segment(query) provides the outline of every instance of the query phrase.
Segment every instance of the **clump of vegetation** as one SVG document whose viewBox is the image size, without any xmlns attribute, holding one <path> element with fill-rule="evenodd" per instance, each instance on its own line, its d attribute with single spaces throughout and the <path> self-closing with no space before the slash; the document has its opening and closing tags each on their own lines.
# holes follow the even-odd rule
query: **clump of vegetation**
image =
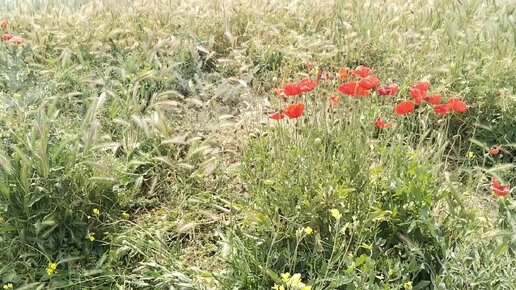
<svg viewBox="0 0 516 290">
<path fill-rule="evenodd" d="M 514 284 L 513 193 L 516 120 L 515 11 L 509 0 L 489 5 L 480 0 L 427 2 L 418 0 L 386 3 L 364 0 L 309 3 L 282 0 L 269 2 L 206 1 L 79 1 L 9 1 L 0 10 L 2 41 L 0 45 L 0 259 L 0 286 L 6 289 L 68 288 L 73 289 L 339 289 L 424 289 L 509 288 Z"/>
</svg>

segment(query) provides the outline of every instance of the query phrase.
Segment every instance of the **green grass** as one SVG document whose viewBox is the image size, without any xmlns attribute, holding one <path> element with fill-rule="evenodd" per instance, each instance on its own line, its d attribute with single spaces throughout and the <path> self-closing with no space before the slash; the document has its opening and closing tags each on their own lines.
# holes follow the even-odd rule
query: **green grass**
<svg viewBox="0 0 516 290">
<path fill-rule="evenodd" d="M 267 289 L 283 283 L 281 273 L 300 274 L 304 283 L 318 289 L 510 289 L 514 283 L 514 203 L 511 197 L 498 198 L 490 194 L 489 181 L 492 175 L 515 187 L 516 111 L 516 6 L 510 1 L 339 1 L 317 3 L 310 1 L 132 1 L 19 1 L 2 4 L 0 17 L 9 21 L 8 33 L 26 38 L 23 45 L 0 42 L 0 287 L 11 283 L 17 289 Z M 400 83 L 400 92 L 394 97 L 344 98 L 342 105 L 330 108 L 326 99 L 341 82 L 334 76 L 340 67 L 371 66 L 383 84 Z M 459 95 L 470 106 L 467 113 L 436 118 L 428 105 L 403 118 L 392 113 L 393 104 L 408 98 L 408 86 L 421 80 L 430 80 L 432 93 L 441 93 L 445 99 Z M 307 103 L 303 116 L 294 120 L 269 121 L 267 115 L 294 101 L 277 98 L 273 89 L 316 73 L 307 63 L 331 73 L 333 78 L 298 99 Z M 374 127 L 374 120 L 381 115 L 396 125 L 383 131 Z M 501 155 L 490 156 L 487 149 L 503 144 Z M 343 216 L 336 221 L 329 210 L 338 209 Z M 57 270 L 48 276 L 47 266 L 57 262 Z"/>
</svg>

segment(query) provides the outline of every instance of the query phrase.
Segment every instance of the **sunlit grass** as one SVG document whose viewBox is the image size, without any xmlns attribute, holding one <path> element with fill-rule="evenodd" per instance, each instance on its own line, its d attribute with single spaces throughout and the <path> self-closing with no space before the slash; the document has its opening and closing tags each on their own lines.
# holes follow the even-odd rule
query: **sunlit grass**
<svg viewBox="0 0 516 290">
<path fill-rule="evenodd" d="M 25 38 L 22 45 L 0 42 L 0 261 L 0 286 L 11 282 L 15 287 L 92 288 L 266 289 L 281 283 L 282 272 L 301 273 L 303 282 L 317 289 L 342 289 L 347 285 L 363 288 L 389 285 L 393 287 L 425 287 L 428 280 L 434 289 L 511 288 L 513 203 L 489 196 L 489 179 L 493 174 L 509 184 L 515 185 L 514 157 L 516 140 L 516 65 L 516 10 L 512 1 L 375 1 L 361 0 L 324 2 L 279 0 L 267 1 L 84 0 L 64 1 L 19 0 L 1 2 L 0 17 L 9 21 L 8 33 Z M 326 101 L 340 81 L 334 77 L 341 66 L 371 65 L 383 84 L 400 83 L 400 92 L 394 98 L 345 99 L 341 106 L 330 108 Z M 470 106 L 467 114 L 455 114 L 439 121 L 426 106 L 416 115 L 402 117 L 392 114 L 392 105 L 408 97 L 408 86 L 423 79 L 432 82 L 431 91 L 448 98 L 460 95 Z M 307 63 L 330 73 L 333 79 L 302 99 L 308 105 L 303 118 L 271 124 L 266 114 L 281 110 L 286 103 L 274 95 L 274 88 L 315 74 Z M 380 132 L 373 124 L 380 114 L 396 125 Z M 339 209 L 343 216 L 337 226 L 328 210 Z M 503 144 L 501 154 L 492 157 L 487 150 Z M 421 242 L 410 230 L 423 225 Z M 297 234 L 308 225 L 314 233 Z M 396 185 L 406 189 L 392 197 Z M 376 249 L 389 249 L 384 259 Z M 51 276 L 46 272 L 51 263 L 56 263 Z M 421 193 L 421 199 L 411 199 L 413 191 Z M 397 220 L 391 213 L 396 210 L 402 213 Z M 403 217 L 417 225 L 402 224 Z"/>
</svg>

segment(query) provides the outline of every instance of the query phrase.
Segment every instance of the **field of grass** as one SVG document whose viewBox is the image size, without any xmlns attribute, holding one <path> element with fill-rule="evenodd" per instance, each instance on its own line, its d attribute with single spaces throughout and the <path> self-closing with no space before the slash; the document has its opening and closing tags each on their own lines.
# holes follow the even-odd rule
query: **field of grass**
<svg viewBox="0 0 516 290">
<path fill-rule="evenodd" d="M 4 289 L 270 289 L 278 290 L 373 289 L 516 289 L 516 203 L 513 198 L 516 182 L 516 4 L 511 0 L 411 0 L 401 1 L 351 0 L 320 1 L 290 0 L 248 1 L 226 0 L 15 0 L 0 2 L 1 33 L 0 52 L 0 285 Z M 396 92 L 383 86 L 397 85 Z"/>
</svg>

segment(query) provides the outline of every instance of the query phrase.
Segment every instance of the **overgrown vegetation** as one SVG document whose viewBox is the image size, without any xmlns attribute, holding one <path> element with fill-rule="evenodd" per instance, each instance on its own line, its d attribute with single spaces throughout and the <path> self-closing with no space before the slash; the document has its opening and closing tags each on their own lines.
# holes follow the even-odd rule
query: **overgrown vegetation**
<svg viewBox="0 0 516 290">
<path fill-rule="evenodd" d="M 515 185 L 516 79 L 516 6 L 510 1 L 375 1 L 361 0 L 314 3 L 310 1 L 132 1 L 25 1 L 6 2 L 0 10 L 4 42 L 0 43 L 0 285 L 6 289 L 290 289 L 510 289 L 514 283 L 514 204 L 510 193 L 505 198 L 492 194 L 492 176 L 509 185 Z M 467 112 L 437 116 L 430 105 L 417 106 L 415 114 L 397 116 L 392 107 L 410 97 L 410 86 L 422 80 L 431 82 L 431 94 L 441 94 L 445 100 L 458 96 L 469 105 Z M 349 97 L 335 91 L 346 79 L 339 79 L 339 67 L 371 66 L 383 85 L 400 84 L 394 96 L 380 96 L 374 91 L 367 97 Z M 274 89 L 305 78 L 318 79 L 317 88 L 293 99 L 277 96 Z M 296 119 L 271 120 L 266 116 L 296 102 L 303 102 L 306 110 Z M 378 129 L 377 118 L 395 124 Z M 489 150 L 500 145 L 500 152 L 493 154 Z"/>
</svg>

